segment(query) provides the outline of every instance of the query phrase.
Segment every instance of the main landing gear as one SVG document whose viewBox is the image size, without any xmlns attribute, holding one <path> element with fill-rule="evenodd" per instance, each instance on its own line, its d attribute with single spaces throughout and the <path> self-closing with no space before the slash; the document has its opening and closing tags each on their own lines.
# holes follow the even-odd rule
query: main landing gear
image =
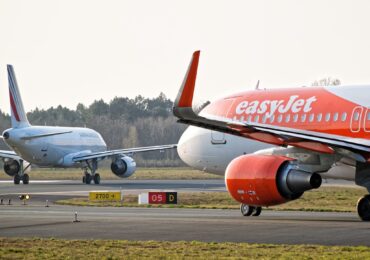
<svg viewBox="0 0 370 260">
<path fill-rule="evenodd" d="M 28 164 L 24 169 L 23 165 L 23 161 L 22 160 L 19 162 L 20 166 L 19 172 L 15 174 L 13 180 L 16 185 L 20 184 L 21 180 L 23 183 L 24 184 L 29 184 L 29 175 L 26 173 L 25 172 L 31 165 L 32 164 Z"/>
<path fill-rule="evenodd" d="M 93 180 L 95 184 L 100 184 L 100 174 L 98 173 L 96 173 L 97 167 L 97 161 L 98 160 L 94 159 L 91 161 L 86 161 L 87 166 L 84 170 L 84 175 L 82 179 L 82 182 L 86 184 L 91 184 L 91 183 Z"/>
<path fill-rule="evenodd" d="M 258 206 L 253 206 L 245 204 L 241 204 L 240 207 L 241 212 L 243 216 L 259 216 L 261 214 L 262 208 Z"/>
<path fill-rule="evenodd" d="M 357 203 L 357 210 L 358 214 L 361 219 L 361 220 L 366 221 L 370 221 L 370 196 L 369 194 L 360 198 Z"/>
</svg>

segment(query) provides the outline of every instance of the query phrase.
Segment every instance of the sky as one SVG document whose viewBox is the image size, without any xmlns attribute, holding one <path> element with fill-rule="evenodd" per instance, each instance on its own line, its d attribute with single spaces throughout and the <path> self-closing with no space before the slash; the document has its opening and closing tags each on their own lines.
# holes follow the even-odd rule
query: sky
<svg viewBox="0 0 370 260">
<path fill-rule="evenodd" d="M 202 100 L 213 100 L 226 95 L 254 88 L 258 79 L 262 88 L 293 87 L 309 85 L 314 81 L 326 77 L 339 78 L 343 84 L 370 84 L 370 1 L 318 0 L 267 0 L 263 1 L 235 0 L 134 0 L 130 1 L 120 0 L 0 0 L 0 110 L 9 113 L 8 87 L 6 69 L 6 64 L 13 64 L 26 110 L 62 105 L 74 110 L 79 102 L 88 105 L 101 98 L 107 103 L 116 96 L 126 96 L 132 98 L 138 95 L 146 97 L 157 97 L 161 91 L 169 98 L 174 99 L 181 84 L 193 51 L 201 50 L 195 98 Z"/>
</svg>

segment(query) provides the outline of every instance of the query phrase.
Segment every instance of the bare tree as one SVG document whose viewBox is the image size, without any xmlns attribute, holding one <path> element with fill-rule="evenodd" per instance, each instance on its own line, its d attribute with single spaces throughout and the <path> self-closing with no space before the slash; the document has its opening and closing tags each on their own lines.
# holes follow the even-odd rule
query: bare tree
<svg viewBox="0 0 370 260">
<path fill-rule="evenodd" d="M 323 78 L 319 80 L 315 80 L 311 85 L 312 86 L 328 86 L 337 85 L 341 85 L 341 81 L 340 80 L 335 78 L 327 77 L 328 78 Z"/>
</svg>

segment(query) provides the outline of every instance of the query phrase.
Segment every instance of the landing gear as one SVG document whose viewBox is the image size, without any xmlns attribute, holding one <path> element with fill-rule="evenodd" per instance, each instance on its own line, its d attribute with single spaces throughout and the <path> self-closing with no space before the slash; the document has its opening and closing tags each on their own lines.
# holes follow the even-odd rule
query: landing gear
<svg viewBox="0 0 370 260">
<path fill-rule="evenodd" d="M 22 180 L 23 184 L 29 184 L 29 175 L 24 172 L 31 166 L 30 162 L 26 167 L 23 167 L 23 160 L 21 160 L 19 161 L 20 169 L 19 167 L 19 172 L 14 175 L 14 184 L 18 185 Z"/>
<path fill-rule="evenodd" d="M 98 160 L 94 159 L 90 161 L 86 161 L 87 166 L 86 167 L 84 171 L 84 175 L 82 179 L 82 182 L 86 184 L 90 184 L 92 180 L 96 184 L 100 184 L 100 177 L 99 173 L 96 173 L 97 167 L 97 161 Z"/>
<path fill-rule="evenodd" d="M 22 183 L 25 184 L 29 184 L 29 175 L 27 174 L 23 174 L 23 176 L 18 175 L 20 174 L 15 174 L 14 177 L 14 184 L 18 184 L 16 185 L 20 184 L 20 181 L 24 182 Z"/>
<path fill-rule="evenodd" d="M 92 178 L 91 174 L 87 173 L 85 173 L 85 182 L 86 184 L 90 184 L 92 179 Z"/>
<path fill-rule="evenodd" d="M 243 216 L 259 216 L 261 214 L 262 208 L 258 206 L 259 207 L 252 206 L 245 204 L 241 204 L 240 207 L 241 212 Z"/>
<path fill-rule="evenodd" d="M 24 174 L 22 180 L 24 185 L 25 184 L 29 184 L 29 175 L 28 174 Z"/>
<path fill-rule="evenodd" d="M 358 214 L 361 219 L 361 220 L 366 221 L 370 221 L 370 195 L 365 195 L 365 196 L 359 199 L 357 203 L 357 210 Z"/>
<path fill-rule="evenodd" d="M 94 177 L 93 178 L 95 184 L 100 184 L 100 174 L 99 173 L 95 173 Z"/>
<path fill-rule="evenodd" d="M 18 185 L 19 184 L 20 184 L 21 179 L 20 175 L 16 174 L 14 176 L 14 184 Z"/>
</svg>

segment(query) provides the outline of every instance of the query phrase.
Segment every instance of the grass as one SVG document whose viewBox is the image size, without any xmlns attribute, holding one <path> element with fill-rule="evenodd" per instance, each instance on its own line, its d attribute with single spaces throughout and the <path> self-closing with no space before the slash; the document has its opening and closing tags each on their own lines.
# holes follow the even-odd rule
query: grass
<svg viewBox="0 0 370 260">
<path fill-rule="evenodd" d="M 187 167 L 151 168 L 146 168 L 138 167 L 136 172 L 130 177 L 127 179 L 148 179 L 152 180 L 157 179 L 169 179 L 167 180 L 182 179 L 186 180 L 193 179 L 223 179 L 223 176 L 216 175 L 207 173 Z M 83 169 L 34 169 L 29 173 L 31 180 L 38 180 L 66 180 L 64 179 L 73 180 L 78 180 L 82 179 L 83 173 Z M 107 180 L 121 179 L 113 174 L 110 169 L 106 168 L 102 168 L 98 171 L 102 179 Z M 0 180 L 11 180 L 12 178 L 4 173 L 0 175 Z"/>
<path fill-rule="evenodd" d="M 360 188 L 342 187 L 323 187 L 319 189 L 306 192 L 300 199 L 276 206 L 270 207 L 270 209 L 277 210 L 319 211 L 348 212 L 354 212 L 356 208 L 357 199 L 367 193 L 365 189 Z M 91 202 L 86 198 L 74 198 L 66 200 L 61 200 L 56 202 L 57 204 L 81 206 L 97 206 L 128 207 L 168 207 L 191 208 L 214 209 L 239 209 L 239 203 L 234 200 L 225 192 L 196 192 L 194 193 L 178 193 L 178 205 L 137 205 L 137 195 L 130 195 L 124 196 L 123 202 Z"/>
<path fill-rule="evenodd" d="M 306 245 L 283 245 L 261 244 L 237 243 L 221 243 L 209 242 L 211 243 L 192 241 L 188 242 L 182 241 L 176 242 L 109 240 L 78 240 L 44 239 L 0 238 L 0 259 L 106 259 L 136 259 L 140 258 L 155 259 L 205 259 L 209 258 L 214 259 L 224 258 L 233 259 L 251 258 L 254 259 L 357 259 L 370 259 L 370 248 L 363 246 L 328 246 Z"/>
</svg>

